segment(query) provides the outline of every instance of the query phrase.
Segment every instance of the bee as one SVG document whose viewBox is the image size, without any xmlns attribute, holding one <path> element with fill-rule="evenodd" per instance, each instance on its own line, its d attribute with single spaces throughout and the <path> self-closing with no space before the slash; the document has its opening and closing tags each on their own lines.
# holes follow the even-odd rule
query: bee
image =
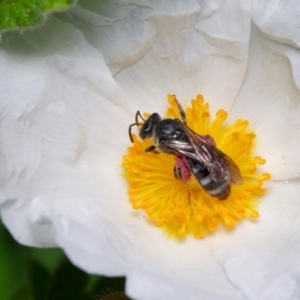
<svg viewBox="0 0 300 300">
<path fill-rule="evenodd" d="M 145 120 L 138 110 L 135 117 L 135 122 L 129 126 L 129 135 L 131 142 L 133 142 L 132 133 L 132 127 L 137 125 L 141 127 L 139 133 L 140 139 L 147 139 L 154 138 L 154 144 L 144 150 L 147 152 L 153 151 L 157 154 L 156 147 L 165 153 L 175 155 L 175 165 L 173 171 L 175 178 L 179 179 L 186 184 L 193 175 L 197 181 L 207 194 L 224 201 L 230 194 L 231 184 L 235 184 L 239 185 L 243 183 L 243 178 L 239 169 L 233 160 L 220 150 L 216 146 L 215 142 L 210 135 L 199 135 L 187 126 L 186 115 L 178 101 L 174 96 L 180 115 L 182 120 L 168 118 L 162 119 L 158 113 L 153 113 Z M 143 124 L 138 121 L 139 116 L 143 120 Z"/>
</svg>

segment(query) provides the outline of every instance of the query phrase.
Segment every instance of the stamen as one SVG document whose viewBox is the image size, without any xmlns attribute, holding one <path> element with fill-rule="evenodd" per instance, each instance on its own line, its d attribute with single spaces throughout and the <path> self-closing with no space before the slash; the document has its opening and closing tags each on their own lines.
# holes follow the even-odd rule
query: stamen
<svg viewBox="0 0 300 300">
<path fill-rule="evenodd" d="M 247 218 L 254 219 L 260 216 L 256 209 L 259 197 L 267 192 L 263 187 L 263 183 L 271 178 L 270 174 L 257 172 L 258 165 L 262 165 L 266 162 L 263 158 L 253 155 L 256 135 L 248 128 L 250 123 L 246 120 L 239 119 L 232 125 L 224 125 L 227 118 L 227 112 L 221 109 L 216 113 L 216 117 L 212 121 L 209 111 L 209 104 L 205 103 L 202 96 L 198 95 L 196 99 L 192 99 L 192 107 L 186 109 L 187 126 L 200 135 L 209 135 L 214 139 L 217 148 L 230 157 L 240 169 L 244 182 L 241 186 L 232 184 L 229 196 L 224 200 L 210 196 L 197 181 L 193 175 L 187 183 L 174 178 L 173 170 L 176 159 L 174 155 L 161 152 L 159 154 L 151 152 L 145 152 L 146 148 L 154 144 L 154 140 L 142 140 L 133 134 L 133 144 L 128 149 L 128 153 L 123 158 L 123 167 L 125 171 L 125 176 L 129 184 L 128 193 L 133 209 L 144 209 L 148 217 L 155 225 L 163 229 L 171 236 L 182 238 L 191 233 L 195 238 L 203 238 L 207 232 L 214 232 L 221 224 L 232 229 L 241 221 Z M 169 107 L 166 114 L 166 118 L 181 118 L 177 107 L 175 99 L 172 95 L 168 95 Z M 144 118 L 148 118 L 149 114 L 143 113 Z"/>
</svg>

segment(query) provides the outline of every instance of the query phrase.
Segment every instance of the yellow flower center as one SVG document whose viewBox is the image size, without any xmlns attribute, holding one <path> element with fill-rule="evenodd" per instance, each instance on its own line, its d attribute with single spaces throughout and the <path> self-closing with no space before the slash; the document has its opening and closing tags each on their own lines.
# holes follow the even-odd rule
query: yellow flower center
<svg viewBox="0 0 300 300">
<path fill-rule="evenodd" d="M 260 174 L 256 172 L 257 166 L 264 164 L 265 160 L 252 154 L 254 145 L 255 134 L 248 129 L 249 121 L 239 119 L 232 125 L 223 125 L 227 117 L 227 112 L 221 109 L 216 114 L 216 118 L 212 121 L 210 116 L 208 103 L 205 103 L 202 96 L 198 95 L 196 100 L 192 100 L 192 108 L 186 108 L 187 126 L 200 135 L 209 135 L 214 139 L 217 148 L 230 157 L 240 169 L 244 181 L 242 185 L 231 185 L 231 190 L 228 197 L 222 201 L 215 197 L 209 196 L 193 175 L 187 183 L 175 178 L 173 171 L 176 157 L 172 154 L 167 154 L 160 151 L 145 152 L 145 148 L 154 144 L 153 139 L 142 140 L 133 135 L 133 144 L 128 149 L 128 154 L 123 157 L 123 166 L 125 170 L 125 174 L 130 186 L 128 192 L 133 209 L 144 209 L 151 221 L 156 225 L 162 228 L 169 234 L 176 237 L 182 237 L 191 233 L 196 238 L 202 238 L 207 231 L 214 232 L 220 223 L 228 227 L 236 227 L 237 221 L 247 218 L 258 218 L 259 214 L 256 209 L 258 196 L 263 195 L 266 189 L 262 188 L 263 182 L 270 179 L 270 174 L 264 173 Z M 168 95 L 168 99 L 170 106 L 166 114 L 167 118 L 180 118 L 179 113 L 174 96 Z M 150 115 L 144 114 L 146 118 Z"/>
</svg>

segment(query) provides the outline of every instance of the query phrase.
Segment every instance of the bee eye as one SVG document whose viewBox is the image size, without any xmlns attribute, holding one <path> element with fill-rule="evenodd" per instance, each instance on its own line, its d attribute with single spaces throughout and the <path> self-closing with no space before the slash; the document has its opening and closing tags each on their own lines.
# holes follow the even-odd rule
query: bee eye
<svg viewBox="0 0 300 300">
<path fill-rule="evenodd" d="M 178 130 L 177 130 L 173 133 L 172 138 L 177 139 L 180 135 L 180 131 Z"/>
</svg>

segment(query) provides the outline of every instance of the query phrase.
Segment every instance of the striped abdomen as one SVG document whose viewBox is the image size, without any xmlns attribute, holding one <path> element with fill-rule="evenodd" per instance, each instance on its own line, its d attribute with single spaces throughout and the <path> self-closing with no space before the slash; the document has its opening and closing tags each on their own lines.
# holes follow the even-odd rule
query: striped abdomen
<svg viewBox="0 0 300 300">
<path fill-rule="evenodd" d="M 224 200 L 229 196 L 230 192 L 230 185 L 228 181 L 227 180 L 219 182 L 213 181 L 209 172 L 207 168 L 202 164 L 195 160 L 191 158 L 188 158 L 188 160 L 191 172 L 192 172 L 196 179 L 206 192 L 208 194 L 213 197 L 216 197 L 221 200 Z"/>
</svg>

